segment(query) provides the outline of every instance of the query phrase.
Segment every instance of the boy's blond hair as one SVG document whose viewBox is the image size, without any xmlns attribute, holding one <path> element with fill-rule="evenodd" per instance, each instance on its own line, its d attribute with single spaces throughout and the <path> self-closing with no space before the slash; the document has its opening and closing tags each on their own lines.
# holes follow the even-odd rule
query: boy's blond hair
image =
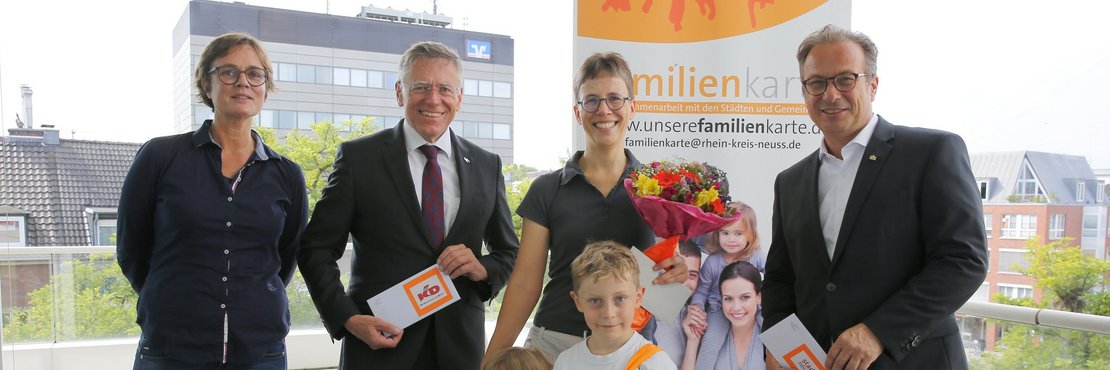
<svg viewBox="0 0 1110 370">
<path fill-rule="evenodd" d="M 572 274 L 573 290 L 577 292 L 583 280 L 591 278 L 596 282 L 605 276 L 618 280 L 633 283 L 638 289 L 639 285 L 638 277 L 639 273 L 638 265 L 634 256 L 628 247 L 614 241 L 600 241 L 588 244 L 583 251 L 571 264 Z"/>
<path fill-rule="evenodd" d="M 486 362 L 481 368 L 483 370 L 548 370 L 552 369 L 552 363 L 538 350 L 529 348 L 511 347 L 491 354 Z"/>
</svg>

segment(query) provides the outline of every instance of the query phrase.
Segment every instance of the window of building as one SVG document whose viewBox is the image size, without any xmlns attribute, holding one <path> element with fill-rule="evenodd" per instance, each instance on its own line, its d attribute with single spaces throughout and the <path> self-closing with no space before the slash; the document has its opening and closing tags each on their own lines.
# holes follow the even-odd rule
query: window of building
<svg viewBox="0 0 1110 370">
<path fill-rule="evenodd" d="M 350 85 L 357 87 L 367 87 L 367 77 L 368 75 L 366 70 L 358 69 L 350 69 Z"/>
<path fill-rule="evenodd" d="M 1029 298 L 1031 299 L 1033 296 L 1033 290 L 1032 286 L 1024 285 L 998 284 L 998 292 L 1012 299 Z"/>
<path fill-rule="evenodd" d="M 983 218 L 985 229 L 986 236 L 991 239 L 993 232 L 993 214 L 989 213 L 984 213 Z"/>
<path fill-rule="evenodd" d="M 311 125 L 315 122 L 315 114 L 312 112 L 300 112 L 296 112 L 297 118 L 297 122 L 296 126 L 298 129 L 309 130 L 311 129 Z"/>
<path fill-rule="evenodd" d="M 465 95 L 478 96 L 478 81 L 473 79 L 464 79 L 463 86 L 463 91 Z"/>
<path fill-rule="evenodd" d="M 1064 232 L 1065 218 L 1065 214 L 1053 214 L 1050 216 L 1049 233 L 1049 240 L 1057 240 L 1063 238 Z"/>
<path fill-rule="evenodd" d="M 1023 200 L 1027 200 L 1030 198 L 1037 196 L 1043 196 L 1043 190 L 1037 185 L 1037 181 L 1031 168 L 1028 162 L 1024 162 L 1015 187 L 1015 194 Z"/>
<path fill-rule="evenodd" d="M 333 83 L 336 85 L 347 86 L 351 86 L 351 70 L 344 68 L 333 68 Z"/>
<path fill-rule="evenodd" d="M 384 73 L 380 71 L 367 71 L 368 81 L 368 87 L 373 88 L 384 88 L 385 78 Z M 391 84 L 387 87 L 391 88 L 394 86 Z"/>
<path fill-rule="evenodd" d="M 1001 224 L 1002 232 L 1001 237 L 1012 239 L 1027 239 L 1035 235 L 1036 231 L 1037 217 L 1036 215 L 1007 214 L 1002 217 Z"/>
<path fill-rule="evenodd" d="M 96 233 L 97 237 L 95 241 L 95 245 L 106 246 L 115 245 L 116 241 L 117 224 L 116 219 L 99 219 L 96 224 Z"/>
<path fill-rule="evenodd" d="M 262 127 L 275 128 L 275 111 L 263 109 L 257 117 L 257 124 Z"/>
<path fill-rule="evenodd" d="M 478 124 L 475 122 L 464 122 L 463 129 L 463 136 L 470 138 L 478 138 Z"/>
<path fill-rule="evenodd" d="M 978 181 L 978 185 L 980 193 L 980 199 L 982 200 L 986 200 L 988 199 L 990 194 L 989 189 L 989 181 L 983 180 L 982 181 Z"/>
<path fill-rule="evenodd" d="M 483 123 L 479 123 L 478 133 L 478 137 L 484 139 L 492 139 L 493 137 L 492 128 L 493 124 L 491 123 L 481 122 Z"/>
<path fill-rule="evenodd" d="M 980 302 L 989 302 L 989 283 L 984 282 L 980 286 L 969 300 L 969 301 Z"/>
<path fill-rule="evenodd" d="M 26 220 L 24 216 L 0 216 L 0 244 L 10 244 L 22 246 L 26 246 Z"/>
<path fill-rule="evenodd" d="M 383 72 L 383 83 L 382 87 L 390 89 L 395 87 L 395 86 L 398 81 L 398 74 L 395 72 Z"/>
<path fill-rule="evenodd" d="M 485 97 L 493 97 L 493 82 L 488 80 L 478 80 L 478 95 Z"/>
<path fill-rule="evenodd" d="M 320 84 L 333 84 L 332 76 L 333 78 L 332 68 L 324 66 L 315 66 L 315 76 L 316 78 L 315 83 Z"/>
<path fill-rule="evenodd" d="M 1025 257 L 1028 251 L 1023 249 L 999 249 L 999 262 L 998 271 L 1002 273 L 1021 274 L 1020 270 L 1025 269 L 1029 267 L 1029 262 Z"/>
<path fill-rule="evenodd" d="M 279 129 L 285 129 L 287 130 L 297 128 L 296 123 L 297 119 L 295 111 L 279 110 L 276 115 L 277 120 L 275 123 L 275 127 Z"/>
<path fill-rule="evenodd" d="M 351 121 L 351 115 L 349 114 L 347 114 L 337 113 L 333 115 L 334 122 L 338 124 L 342 124 L 350 121 L 353 123 L 356 123 L 356 121 Z M 344 124 L 343 127 L 344 128 L 347 126 Z"/>
<path fill-rule="evenodd" d="M 1095 192 L 1096 198 L 1096 202 L 1101 203 L 1105 201 L 1105 195 L 1106 185 L 1105 181 L 1097 181 L 1097 187 Z"/>
<path fill-rule="evenodd" d="M 508 140 L 512 140 L 511 133 L 511 125 L 505 124 L 493 124 L 493 138 L 495 139 Z"/>
<path fill-rule="evenodd" d="M 301 65 L 296 65 L 297 74 L 296 81 L 304 83 L 315 83 L 315 74 L 316 70 L 314 66 L 308 65 Z"/>
<path fill-rule="evenodd" d="M 279 81 L 297 81 L 297 67 L 295 64 L 287 63 L 277 63 L 277 67 L 278 69 L 277 73 Z"/>
<path fill-rule="evenodd" d="M 333 120 L 333 115 L 332 113 L 320 112 L 316 112 L 315 115 L 315 122 L 322 122 L 326 121 L 334 123 L 337 122 Z"/>
<path fill-rule="evenodd" d="M 401 119 L 401 117 L 393 116 L 385 116 L 381 118 L 382 127 L 387 129 L 395 127 Z"/>
<path fill-rule="evenodd" d="M 1082 181 L 1076 182 L 1076 202 L 1084 202 L 1086 197 L 1086 183 Z"/>
<path fill-rule="evenodd" d="M 493 87 L 493 93 L 494 97 L 501 98 L 512 98 L 512 90 L 511 83 L 503 82 L 494 82 Z"/>
<path fill-rule="evenodd" d="M 1092 215 L 1084 215 L 1083 220 L 1083 224 L 1082 237 L 1097 237 L 1098 235 L 1099 216 L 1091 214 Z"/>
</svg>

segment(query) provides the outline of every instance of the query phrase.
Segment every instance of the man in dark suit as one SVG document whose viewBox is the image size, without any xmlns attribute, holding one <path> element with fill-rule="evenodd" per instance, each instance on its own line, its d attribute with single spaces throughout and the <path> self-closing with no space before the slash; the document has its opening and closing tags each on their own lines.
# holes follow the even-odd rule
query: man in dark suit
<svg viewBox="0 0 1110 370">
<path fill-rule="evenodd" d="M 507 281 L 519 246 L 506 201 L 500 158 L 447 130 L 462 101 L 460 59 L 455 51 L 437 42 L 414 43 L 402 56 L 399 78 L 395 88 L 398 105 L 404 107 L 406 117 L 394 128 L 339 145 L 334 168 L 302 240 L 298 263 L 310 292 L 331 336 L 343 340 L 340 369 L 478 369 L 485 343 L 483 302 L 491 299 Z M 402 330 L 374 316 L 365 301 L 435 263 L 452 278 L 461 300 Z M 349 290 L 344 293 L 336 261 L 342 256 L 349 233 L 354 247 Z M 482 256 L 483 241 L 490 253 Z"/>
<path fill-rule="evenodd" d="M 878 88 L 877 49 L 867 36 L 829 25 L 805 38 L 798 52 L 805 101 L 811 118 L 824 133 L 820 149 L 778 175 L 776 180 L 773 231 L 762 294 L 766 330 L 794 312 L 828 353 L 827 369 L 964 369 L 968 367 L 953 314 L 977 290 L 985 276 L 988 262 L 981 207 L 965 145 L 957 135 L 934 130 L 896 126 L 872 113 L 871 105 Z M 778 368 L 776 361 L 768 361 L 768 368 Z"/>
</svg>

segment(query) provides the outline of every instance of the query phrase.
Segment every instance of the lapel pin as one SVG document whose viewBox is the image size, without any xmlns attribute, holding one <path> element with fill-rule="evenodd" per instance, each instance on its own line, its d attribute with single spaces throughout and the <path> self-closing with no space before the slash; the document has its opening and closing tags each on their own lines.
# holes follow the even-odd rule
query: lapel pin
<svg viewBox="0 0 1110 370">
<path fill-rule="evenodd" d="M 879 158 L 875 155 L 873 154 L 871 155 L 870 155 L 868 159 L 872 161 L 875 161 Z"/>
<path fill-rule="evenodd" d="M 470 162 L 469 158 L 465 157 L 463 157 L 464 161 L 469 164 Z"/>
</svg>

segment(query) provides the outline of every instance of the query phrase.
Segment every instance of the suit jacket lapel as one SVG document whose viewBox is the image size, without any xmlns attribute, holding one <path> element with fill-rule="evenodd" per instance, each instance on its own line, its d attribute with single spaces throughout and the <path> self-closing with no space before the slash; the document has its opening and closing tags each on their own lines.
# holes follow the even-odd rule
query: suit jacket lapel
<svg viewBox="0 0 1110 370">
<path fill-rule="evenodd" d="M 457 233 L 460 226 L 464 210 L 471 209 L 471 204 L 475 200 L 467 192 L 475 188 L 473 185 L 473 179 L 478 175 L 474 173 L 476 167 L 471 164 L 469 149 L 450 129 L 447 133 L 451 135 L 453 154 L 458 176 L 459 184 L 460 203 L 453 223 L 445 236 L 445 241 L 444 245 L 450 245 L 447 241 L 452 240 L 451 237 Z"/>
<path fill-rule="evenodd" d="M 880 117 L 861 159 L 859 166 L 848 200 L 834 251 L 832 262 L 834 266 L 842 254 L 847 241 L 851 236 L 851 232 L 874 183 L 887 159 L 892 147 L 889 141 L 894 138 L 892 126 Z"/>
<path fill-rule="evenodd" d="M 820 218 L 817 183 L 820 164 L 820 159 L 819 152 L 816 151 L 806 159 L 806 164 L 803 170 L 804 177 L 801 184 L 802 190 L 799 194 L 805 194 L 802 201 L 803 211 L 801 214 L 805 217 L 803 229 L 807 231 L 802 235 L 808 235 L 812 236 L 811 240 L 805 245 L 812 245 L 820 247 L 820 250 L 816 250 L 812 251 L 813 255 L 819 255 L 823 265 L 827 271 L 830 266 L 829 259 L 823 256 L 827 256 Z"/>
<path fill-rule="evenodd" d="M 422 236 L 427 244 L 431 245 L 423 225 L 420 207 L 416 195 L 409 167 L 403 132 L 404 119 L 393 128 L 393 135 L 392 140 L 382 147 L 382 152 L 390 177 L 393 181 L 396 191 L 416 228 L 421 231 Z"/>
</svg>

